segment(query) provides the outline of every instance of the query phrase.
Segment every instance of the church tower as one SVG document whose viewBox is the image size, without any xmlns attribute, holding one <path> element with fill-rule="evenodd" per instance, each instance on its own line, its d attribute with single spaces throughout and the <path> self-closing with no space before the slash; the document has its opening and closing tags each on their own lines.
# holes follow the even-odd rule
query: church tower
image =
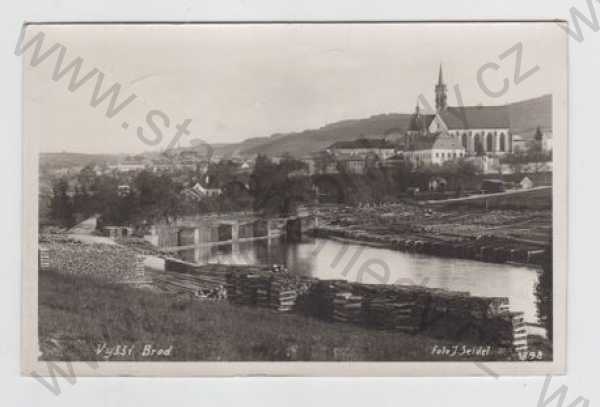
<svg viewBox="0 0 600 407">
<path fill-rule="evenodd" d="M 435 87 L 435 95 L 436 111 L 441 112 L 445 110 L 447 106 L 447 88 L 443 81 L 442 67 L 440 63 L 438 83 Z"/>
</svg>

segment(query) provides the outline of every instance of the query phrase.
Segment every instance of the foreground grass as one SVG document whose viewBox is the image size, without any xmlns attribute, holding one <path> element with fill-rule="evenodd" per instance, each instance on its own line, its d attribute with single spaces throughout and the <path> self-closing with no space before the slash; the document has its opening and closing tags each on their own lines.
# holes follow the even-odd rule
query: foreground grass
<svg viewBox="0 0 600 407">
<path fill-rule="evenodd" d="M 226 302 L 203 302 L 187 297 L 169 295 L 131 287 L 101 283 L 90 278 L 65 275 L 55 272 L 41 272 L 39 278 L 39 334 L 43 360 L 113 360 L 225 361 L 352 360 L 376 361 L 467 360 L 506 360 L 507 356 L 493 351 L 488 357 L 447 357 L 431 355 L 433 346 L 452 346 L 456 344 L 419 336 L 370 330 L 350 325 L 327 322 L 292 314 L 280 314 L 267 309 L 234 306 Z M 119 345 L 134 350 L 126 354 L 107 357 L 105 352 L 96 352 L 103 343 L 106 349 Z M 142 356 L 142 349 L 149 344 L 155 349 L 167 349 L 173 346 L 169 356 Z"/>
</svg>

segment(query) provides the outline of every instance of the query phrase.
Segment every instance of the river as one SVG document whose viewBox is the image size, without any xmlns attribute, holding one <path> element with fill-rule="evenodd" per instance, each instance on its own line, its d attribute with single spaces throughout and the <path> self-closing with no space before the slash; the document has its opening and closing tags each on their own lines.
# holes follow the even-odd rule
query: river
<svg viewBox="0 0 600 407">
<path fill-rule="evenodd" d="M 471 295 L 509 297 L 511 311 L 523 311 L 526 322 L 537 323 L 535 287 L 538 280 L 539 270 L 525 265 L 487 263 L 471 260 L 444 258 L 427 255 L 402 252 L 388 249 L 318 238 L 308 239 L 299 243 L 289 243 L 275 239 L 212 247 L 183 250 L 179 253 L 184 260 L 201 264 L 218 263 L 243 265 L 248 264 L 284 264 L 292 272 L 323 279 L 342 279 L 367 283 L 406 284 L 421 285 L 458 291 L 468 291 Z"/>
</svg>

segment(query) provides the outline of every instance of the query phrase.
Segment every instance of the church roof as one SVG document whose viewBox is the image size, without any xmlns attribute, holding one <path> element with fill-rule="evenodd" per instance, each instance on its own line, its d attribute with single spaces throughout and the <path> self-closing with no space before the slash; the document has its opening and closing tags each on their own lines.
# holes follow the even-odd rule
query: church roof
<svg viewBox="0 0 600 407">
<path fill-rule="evenodd" d="M 449 130 L 462 129 L 497 129 L 510 128 L 510 119 L 508 106 L 466 106 L 464 107 L 447 107 L 444 111 L 440 112 L 440 116 Z"/>
<path fill-rule="evenodd" d="M 543 131 L 552 131 L 552 95 L 542 95 L 544 96 L 500 106 L 480 106 L 448 107 L 439 114 L 449 130 L 464 129 L 510 129 L 513 134 L 521 134 L 531 139 L 538 126 Z"/>
<path fill-rule="evenodd" d="M 418 114 L 420 115 L 413 114 L 409 125 L 408 130 L 415 131 L 426 130 L 430 126 L 431 122 L 435 119 L 435 115 L 431 114 Z"/>
</svg>

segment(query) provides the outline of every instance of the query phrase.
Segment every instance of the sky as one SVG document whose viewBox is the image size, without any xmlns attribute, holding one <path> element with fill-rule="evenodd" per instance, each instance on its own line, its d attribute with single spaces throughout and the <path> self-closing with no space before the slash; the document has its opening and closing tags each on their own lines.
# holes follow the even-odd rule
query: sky
<svg viewBox="0 0 600 407">
<path fill-rule="evenodd" d="M 189 134 L 181 134 L 178 145 L 187 145 L 190 139 L 199 138 L 210 144 L 237 142 L 249 138 L 316 128 L 339 120 L 363 118 L 382 113 L 412 113 L 421 93 L 434 106 L 433 92 L 441 63 L 448 88 L 448 105 L 459 105 L 454 88 L 458 84 L 464 105 L 497 105 L 556 92 L 565 82 L 566 35 L 555 23 L 472 23 L 380 24 L 286 24 L 42 25 L 29 26 L 26 39 L 41 31 L 44 35 L 43 51 L 58 43 L 65 47 L 64 66 L 79 56 L 82 60 L 80 77 L 95 68 L 104 75 L 102 91 L 117 83 L 121 85 L 119 103 L 134 93 L 135 99 L 111 119 L 104 116 L 108 100 L 94 108 L 89 105 L 97 75 L 71 93 L 68 88 L 70 73 L 56 81 L 52 79 L 58 51 L 36 66 L 30 64 L 32 48 L 24 53 L 23 101 L 25 137 L 34 137 L 41 152 L 135 153 L 166 148 L 176 136 L 177 126 L 189 119 Z M 521 74 L 538 65 L 536 73 L 515 84 L 516 52 L 500 60 L 500 55 L 518 43 L 522 44 Z M 483 78 L 487 87 L 495 91 L 502 88 L 504 77 L 510 81 L 506 92 L 496 98 L 486 94 L 477 81 L 477 70 L 489 63 L 498 63 L 498 69 L 487 69 Z M 147 115 L 151 111 L 161 111 L 151 117 L 161 134 L 159 139 L 148 124 Z M 146 143 L 136 133 L 139 125 L 143 130 Z"/>
</svg>

